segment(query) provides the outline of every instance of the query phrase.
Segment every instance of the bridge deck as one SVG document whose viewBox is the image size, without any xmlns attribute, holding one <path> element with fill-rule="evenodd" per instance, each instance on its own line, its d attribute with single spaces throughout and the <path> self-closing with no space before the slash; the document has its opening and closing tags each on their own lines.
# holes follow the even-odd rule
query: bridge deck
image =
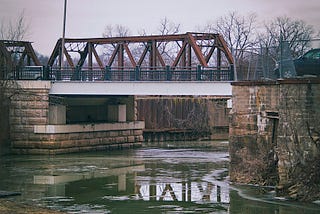
<svg viewBox="0 0 320 214">
<path fill-rule="evenodd" d="M 133 81 L 120 81 L 116 82 L 114 81 L 110 82 L 106 81 L 93 82 L 73 81 L 68 82 L 58 81 L 54 81 L 50 90 L 50 94 L 55 95 L 183 95 L 204 96 L 208 95 L 221 96 L 231 96 L 232 92 L 231 87 L 231 81 L 194 81 L 186 82 L 164 81 L 159 82 L 155 81 Z"/>
</svg>

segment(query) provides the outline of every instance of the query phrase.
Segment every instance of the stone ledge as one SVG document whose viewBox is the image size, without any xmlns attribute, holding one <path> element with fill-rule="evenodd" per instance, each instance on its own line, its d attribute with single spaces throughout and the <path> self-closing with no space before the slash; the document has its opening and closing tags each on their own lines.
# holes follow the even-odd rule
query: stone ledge
<svg viewBox="0 0 320 214">
<path fill-rule="evenodd" d="M 51 89 L 52 85 L 51 81 L 43 81 L 27 80 L 18 80 L 20 81 L 16 81 L 19 86 L 24 89 L 47 89 L 47 90 Z"/>
<path fill-rule="evenodd" d="M 315 76 L 304 76 L 302 77 L 290 78 L 286 79 L 268 80 L 257 80 L 251 81 L 253 80 L 247 80 L 231 82 L 231 85 L 234 86 L 261 86 L 266 85 L 264 86 L 270 85 L 289 84 L 320 84 L 320 78 Z"/>
<path fill-rule="evenodd" d="M 92 132 L 106 131 L 121 130 L 129 130 L 144 129 L 145 125 L 144 121 L 134 121 L 134 122 L 112 123 L 90 124 L 77 124 L 55 125 L 34 125 L 34 133 L 39 134 L 54 134 L 71 133 Z"/>
<path fill-rule="evenodd" d="M 137 142 L 133 143 L 120 143 L 122 144 L 117 143 L 108 145 L 99 145 L 91 146 L 73 147 L 56 149 L 52 149 L 34 148 L 12 148 L 12 153 L 15 154 L 37 155 L 47 155 L 64 154 L 73 153 L 86 152 L 95 151 L 114 150 L 125 149 L 142 147 L 142 142 Z"/>
</svg>

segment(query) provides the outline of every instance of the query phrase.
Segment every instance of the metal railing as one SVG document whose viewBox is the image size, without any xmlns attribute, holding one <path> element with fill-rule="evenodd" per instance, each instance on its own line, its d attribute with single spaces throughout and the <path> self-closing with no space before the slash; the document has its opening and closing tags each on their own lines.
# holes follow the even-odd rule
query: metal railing
<svg viewBox="0 0 320 214">
<path fill-rule="evenodd" d="M 0 70 L 0 79 L 19 80 L 41 80 L 46 79 L 45 76 L 46 67 L 42 66 L 25 66 L 21 67 L 1 67 Z"/>
<path fill-rule="evenodd" d="M 69 68 L 65 68 L 61 69 L 57 68 L 48 68 L 48 79 L 59 81 L 229 81 L 233 80 L 233 68 L 223 68 L 219 69 L 215 68 L 202 68 L 201 66 L 193 67 L 179 67 L 171 68 L 170 66 L 160 67 L 144 67 L 136 66 L 135 68 L 129 67 L 112 67 L 106 66 L 103 70 L 99 68 L 94 68 L 76 67 L 75 69 Z"/>
<path fill-rule="evenodd" d="M 218 69 L 213 67 L 209 67 L 203 68 L 202 66 L 188 67 L 177 67 L 173 68 L 169 66 L 161 67 L 142 67 L 138 66 L 134 67 L 110 67 L 108 66 L 103 69 L 96 67 L 91 68 L 87 67 L 66 68 L 38 66 L 27 66 L 20 68 L 12 69 L 5 68 L 1 69 L 3 74 L 0 79 L 31 80 L 40 80 L 63 81 L 232 81 L 234 76 L 233 71 L 233 67 L 227 68 L 226 67 Z"/>
</svg>

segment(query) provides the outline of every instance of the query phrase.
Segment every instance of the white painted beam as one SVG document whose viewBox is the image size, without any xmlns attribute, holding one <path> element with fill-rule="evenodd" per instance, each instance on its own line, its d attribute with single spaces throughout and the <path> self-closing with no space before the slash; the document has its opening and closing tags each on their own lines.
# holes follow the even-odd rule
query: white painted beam
<svg viewBox="0 0 320 214">
<path fill-rule="evenodd" d="M 186 95 L 203 96 L 207 95 L 226 96 L 232 96 L 232 91 L 231 82 L 223 81 L 212 82 L 212 81 L 177 82 L 172 81 L 164 82 L 148 82 L 144 81 L 126 82 L 121 81 L 117 82 L 64 82 L 53 82 L 49 93 L 53 95 Z"/>
</svg>

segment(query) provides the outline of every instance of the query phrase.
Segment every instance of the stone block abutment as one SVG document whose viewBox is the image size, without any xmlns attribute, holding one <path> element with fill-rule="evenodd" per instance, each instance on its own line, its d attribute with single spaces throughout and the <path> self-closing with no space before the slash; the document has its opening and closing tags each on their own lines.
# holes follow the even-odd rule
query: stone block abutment
<svg viewBox="0 0 320 214">
<path fill-rule="evenodd" d="M 299 200 L 314 200 L 319 198 L 319 183 L 320 159 L 319 152 L 320 146 L 319 142 L 320 124 L 320 79 L 314 78 L 301 78 L 299 79 L 287 79 L 275 81 L 235 82 L 232 85 L 232 91 L 233 95 L 232 100 L 233 104 L 230 116 L 229 139 L 230 163 L 230 177 L 232 181 L 243 183 L 252 183 L 266 185 L 276 185 L 279 195 L 288 197 Z"/>
<path fill-rule="evenodd" d="M 52 84 L 50 81 L 17 81 L 17 89 L 18 93 L 11 97 L 9 118 L 10 124 L 10 130 L 11 152 L 19 154 L 53 154 L 77 152 L 102 150 L 140 146 L 143 140 L 144 121 L 136 121 L 136 104 L 134 96 L 88 96 L 74 95 L 54 96 L 50 95 L 50 91 Z"/>
</svg>

